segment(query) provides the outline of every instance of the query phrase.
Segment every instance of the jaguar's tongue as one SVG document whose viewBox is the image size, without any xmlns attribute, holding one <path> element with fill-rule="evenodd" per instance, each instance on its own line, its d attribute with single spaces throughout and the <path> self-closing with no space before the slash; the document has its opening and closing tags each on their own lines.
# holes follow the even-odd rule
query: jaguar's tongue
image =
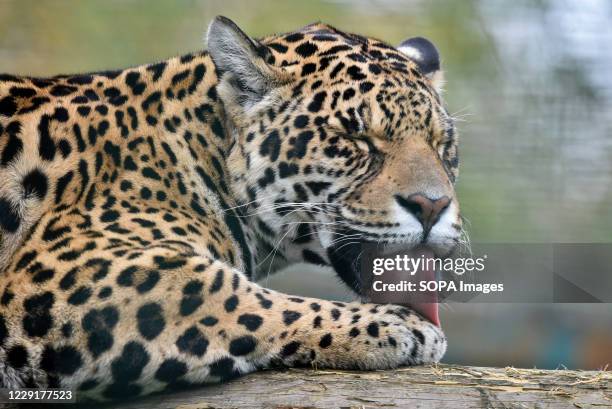
<svg viewBox="0 0 612 409">
<path fill-rule="evenodd" d="M 406 252 L 394 253 L 391 257 L 388 253 L 385 257 L 395 258 L 396 256 L 402 259 L 406 256 L 416 263 L 409 263 L 410 269 L 406 269 L 406 264 L 401 268 L 389 270 L 382 275 L 375 278 L 381 280 L 386 283 L 395 284 L 406 282 L 410 283 L 411 288 L 409 289 L 403 286 L 401 291 L 392 291 L 392 290 L 372 293 L 374 297 L 372 300 L 379 303 L 388 303 L 397 304 L 409 307 L 434 324 L 440 326 L 438 311 L 438 297 L 436 291 L 427 291 L 427 283 L 435 282 L 436 276 L 433 260 L 435 256 L 432 250 L 427 248 L 417 248 Z"/>
<path fill-rule="evenodd" d="M 416 283 L 418 292 L 414 293 L 409 293 L 409 298 L 406 302 L 407 305 L 428 320 L 440 327 L 438 299 L 436 291 L 420 291 L 419 282 L 432 282 L 436 280 L 436 271 L 432 268 L 434 263 L 428 263 L 422 262 L 410 281 Z M 424 248 L 420 248 L 415 251 L 413 257 L 418 258 L 422 258 L 422 260 L 434 259 L 434 254 L 430 249 Z"/>
</svg>

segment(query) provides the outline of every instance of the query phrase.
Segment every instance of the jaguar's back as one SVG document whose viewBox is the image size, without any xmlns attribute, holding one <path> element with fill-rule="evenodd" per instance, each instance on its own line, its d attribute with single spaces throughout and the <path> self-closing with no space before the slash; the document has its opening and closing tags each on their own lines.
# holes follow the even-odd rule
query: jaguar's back
<svg viewBox="0 0 612 409">
<path fill-rule="evenodd" d="M 360 240 L 456 245 L 461 224 L 453 184 L 457 170 L 455 132 L 435 87 L 439 69 L 437 50 L 424 39 L 409 40 L 398 50 L 379 41 L 343 32 L 319 23 L 294 32 L 253 41 L 227 19 L 217 17 L 208 32 L 209 51 L 119 71 L 41 79 L 0 75 L 0 383 L 6 387 L 61 387 L 77 389 L 80 397 L 101 399 L 134 396 L 173 387 L 222 380 L 263 367 L 311 363 L 323 367 L 371 369 L 438 361 L 447 345 L 433 312 L 390 305 L 348 304 L 285 295 L 261 287 L 251 281 L 260 265 L 277 255 L 286 262 L 300 261 L 333 265 L 341 278 L 358 292 L 357 273 L 340 251 L 349 236 Z"/>
</svg>

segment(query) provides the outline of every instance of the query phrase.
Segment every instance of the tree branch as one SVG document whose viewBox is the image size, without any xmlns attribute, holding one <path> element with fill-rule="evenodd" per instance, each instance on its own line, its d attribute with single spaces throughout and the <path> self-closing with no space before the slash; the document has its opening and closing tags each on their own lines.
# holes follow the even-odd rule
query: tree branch
<svg viewBox="0 0 612 409">
<path fill-rule="evenodd" d="M 437 365 L 424 367 L 402 368 L 395 370 L 366 372 L 296 369 L 259 372 L 222 385 L 214 385 L 167 395 L 156 396 L 113 407 L 124 409 L 152 409 L 255 408 L 401 408 L 405 407 L 434 408 L 504 408 L 511 407 L 566 408 L 612 407 L 612 373 L 600 371 L 583 371 L 469 367 L 450 365 Z"/>
</svg>

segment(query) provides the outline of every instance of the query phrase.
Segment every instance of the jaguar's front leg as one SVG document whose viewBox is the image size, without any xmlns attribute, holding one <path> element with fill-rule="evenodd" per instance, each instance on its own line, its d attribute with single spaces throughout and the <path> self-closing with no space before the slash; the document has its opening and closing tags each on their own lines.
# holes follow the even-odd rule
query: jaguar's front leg
<svg viewBox="0 0 612 409">
<path fill-rule="evenodd" d="M 256 339 L 263 349 L 261 357 L 254 357 L 258 366 L 273 366 L 277 364 L 290 366 L 310 364 L 320 368 L 370 369 L 392 368 L 402 365 L 414 365 L 439 362 L 446 350 L 446 339 L 440 328 L 425 320 L 411 310 L 400 306 L 333 302 L 310 298 L 295 297 L 263 289 L 254 293 L 259 305 L 257 313 L 268 328 L 261 330 L 262 337 Z"/>
<path fill-rule="evenodd" d="M 232 277 L 231 284 L 226 286 L 216 295 L 223 306 L 223 318 L 219 320 L 218 334 L 227 342 L 227 351 L 239 364 L 236 369 L 282 365 L 290 366 L 311 364 L 320 368 L 379 369 L 438 362 L 446 351 L 446 339 L 441 329 L 407 308 L 393 305 L 385 305 L 333 302 L 317 299 L 292 296 L 266 289 L 248 281 L 241 275 L 228 269 L 224 273 L 217 271 L 216 276 L 223 274 L 227 277 Z"/>
</svg>

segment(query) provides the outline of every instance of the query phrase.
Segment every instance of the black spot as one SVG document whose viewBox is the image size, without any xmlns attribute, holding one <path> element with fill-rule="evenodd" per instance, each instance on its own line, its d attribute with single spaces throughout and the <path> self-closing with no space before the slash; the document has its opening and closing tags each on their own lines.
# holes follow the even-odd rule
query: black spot
<svg viewBox="0 0 612 409">
<path fill-rule="evenodd" d="M 234 370 L 234 359 L 225 357 L 227 358 L 222 358 L 210 364 L 210 371 L 209 375 L 215 377 L 219 377 L 221 381 L 228 380 L 234 378 L 240 374 Z"/>
<path fill-rule="evenodd" d="M 187 365 L 183 362 L 173 358 L 167 359 L 162 363 L 158 369 L 155 374 L 155 378 L 163 382 L 170 383 L 174 383 L 179 378 L 187 373 Z"/>
<path fill-rule="evenodd" d="M 81 286 L 71 294 L 67 300 L 69 304 L 77 305 L 81 305 L 85 303 L 89 299 L 92 294 L 92 291 L 90 287 Z"/>
<path fill-rule="evenodd" d="M 318 195 L 324 190 L 330 187 L 332 183 L 326 182 L 322 182 L 318 181 L 320 182 L 307 182 L 305 183 L 306 185 L 311 191 L 314 195 Z"/>
<path fill-rule="evenodd" d="M 53 160 L 55 156 L 56 148 L 55 144 L 49 132 L 49 126 L 52 118 L 48 115 L 43 115 L 40 121 L 38 126 L 39 138 L 39 154 L 43 160 L 49 161 Z"/>
<path fill-rule="evenodd" d="M 1 165 L 5 166 L 13 160 L 16 156 L 20 154 L 23 148 L 23 143 L 19 137 L 15 133 L 10 133 L 8 142 L 6 144 L 1 156 L 0 161 Z"/>
<path fill-rule="evenodd" d="M 367 332 L 370 336 L 374 337 L 378 337 L 379 335 L 379 327 L 377 323 L 373 322 L 369 324 L 367 328 Z"/>
<path fill-rule="evenodd" d="M 35 95 L 36 95 L 36 90 L 32 88 L 20 87 L 11 87 L 9 91 L 10 95 L 15 97 L 24 98 L 29 98 Z"/>
<path fill-rule="evenodd" d="M 24 191 L 24 197 L 29 197 L 30 195 L 34 195 L 38 197 L 38 199 L 43 199 L 46 195 L 48 187 L 48 181 L 46 175 L 38 169 L 34 169 L 27 174 L 24 178 L 22 182 L 23 187 Z"/>
<path fill-rule="evenodd" d="M 313 137 L 314 135 L 312 131 L 302 131 L 297 137 L 292 149 L 287 152 L 287 157 L 290 158 L 296 157 L 297 158 L 303 158 L 307 152 L 307 147 L 309 142 Z"/>
<path fill-rule="evenodd" d="M 214 118 L 212 125 L 211 123 L 211 129 L 215 135 L 217 137 L 221 139 L 225 139 L 225 135 L 223 127 L 221 123 L 218 118 Z"/>
<path fill-rule="evenodd" d="M 142 175 L 147 178 L 149 178 L 155 180 L 161 180 L 161 176 L 152 168 L 150 167 L 146 167 L 142 169 Z"/>
<path fill-rule="evenodd" d="M 303 76 L 308 75 L 316 71 L 316 64 L 314 63 L 308 63 L 303 65 L 301 75 Z"/>
<path fill-rule="evenodd" d="M 303 34 L 298 32 L 299 33 L 296 33 L 290 34 L 284 37 L 285 41 L 290 42 L 296 42 L 301 40 L 305 37 L 304 36 Z"/>
<path fill-rule="evenodd" d="M 359 87 L 361 92 L 362 93 L 366 93 L 371 90 L 374 86 L 374 84 L 368 81 L 365 81 L 361 83 Z"/>
<path fill-rule="evenodd" d="M 286 178 L 291 176 L 296 175 L 299 173 L 299 168 L 296 164 L 290 163 L 292 164 L 289 164 L 285 162 L 281 162 L 279 165 L 279 177 L 282 178 Z"/>
<path fill-rule="evenodd" d="M 413 329 L 412 332 L 413 334 L 420 344 L 424 344 L 425 342 L 425 338 L 422 332 L 416 329 Z"/>
<path fill-rule="evenodd" d="M 327 94 L 325 91 L 321 91 L 314 96 L 311 102 L 308 106 L 308 110 L 311 112 L 318 112 L 322 107 L 322 105 L 326 98 Z"/>
<path fill-rule="evenodd" d="M 270 309 L 273 304 L 269 299 L 267 299 L 260 294 L 258 293 L 257 292 L 256 297 L 259 301 L 260 306 L 265 309 Z"/>
<path fill-rule="evenodd" d="M 341 315 L 340 310 L 339 310 L 336 308 L 335 308 L 331 310 L 331 315 L 334 321 L 337 321 Z"/>
<path fill-rule="evenodd" d="M 320 304 L 314 302 L 310 304 L 310 308 L 315 312 L 319 312 L 321 309 L 321 308 Z"/>
<path fill-rule="evenodd" d="M 21 270 L 25 268 L 37 257 L 38 253 L 37 251 L 33 250 L 23 254 L 17 263 L 15 269 L 17 270 Z"/>
<path fill-rule="evenodd" d="M 352 79 L 356 81 L 358 81 L 368 78 L 364 75 L 359 67 L 352 65 L 354 66 L 350 66 L 347 70 L 347 72 Z"/>
<path fill-rule="evenodd" d="M 2 296 L 0 299 L 0 303 L 4 306 L 9 305 L 10 303 L 13 299 L 15 295 L 8 287 L 4 289 Z"/>
<path fill-rule="evenodd" d="M 187 263 L 186 259 L 182 257 L 169 257 L 155 256 L 154 261 L 156 265 L 159 269 L 166 270 L 174 269 L 182 267 Z"/>
<path fill-rule="evenodd" d="M 205 354 L 208 347 L 209 343 L 208 339 L 194 326 L 189 328 L 177 339 L 176 344 L 178 348 L 181 352 L 201 357 Z"/>
<path fill-rule="evenodd" d="M 190 72 L 190 69 L 187 69 L 180 72 L 179 72 L 172 77 L 172 85 L 176 85 L 182 81 L 187 78 Z"/>
<path fill-rule="evenodd" d="M 167 64 L 166 62 L 161 62 L 149 66 L 147 67 L 147 71 L 151 72 L 153 74 L 152 79 L 154 82 L 158 80 L 161 76 L 166 68 Z"/>
<path fill-rule="evenodd" d="M 344 100 L 348 100 L 352 98 L 356 94 L 354 89 L 352 88 L 347 88 L 343 93 L 343 98 Z"/>
<path fill-rule="evenodd" d="M 268 135 L 261 144 L 260 149 L 260 154 L 265 157 L 269 155 L 272 162 L 276 161 L 279 155 L 281 142 L 277 131 L 273 129 Z"/>
<path fill-rule="evenodd" d="M 136 286 L 136 290 L 141 294 L 143 294 L 153 289 L 160 279 L 160 275 L 158 271 L 154 270 L 149 270 L 146 274 L 145 279 L 141 283 Z"/>
<path fill-rule="evenodd" d="M 237 307 L 239 303 L 239 299 L 236 295 L 232 295 L 225 301 L 224 306 L 225 310 L 228 312 L 233 312 Z"/>
<path fill-rule="evenodd" d="M 51 88 L 50 93 L 51 95 L 56 96 L 65 96 L 70 94 L 76 91 L 77 89 L 76 87 L 58 84 Z"/>
<path fill-rule="evenodd" d="M 163 330 L 165 326 L 165 320 L 161 306 L 157 303 L 152 302 L 143 305 L 138 309 L 137 316 L 138 328 L 141 335 L 146 339 L 150 341 L 156 338 Z"/>
<path fill-rule="evenodd" d="M 22 322 L 25 332 L 31 337 L 41 337 L 45 336 L 53 325 L 53 320 L 50 311 L 54 304 L 54 295 L 50 292 L 46 292 L 41 294 L 32 296 L 24 300 L 25 314 Z"/>
<path fill-rule="evenodd" d="M 218 270 L 212 283 L 209 291 L 211 294 L 217 292 L 222 288 L 223 284 L 224 273 L 222 269 Z"/>
<path fill-rule="evenodd" d="M 135 272 L 139 270 L 137 266 L 129 266 L 120 272 L 119 276 L 117 278 L 117 283 L 121 286 L 128 287 L 132 285 L 133 285 L 134 275 Z"/>
<path fill-rule="evenodd" d="M 110 286 L 106 286 L 101 289 L 98 295 L 99 298 L 102 299 L 109 298 L 112 293 L 112 289 Z"/>
<path fill-rule="evenodd" d="M 309 119 L 307 115 L 299 115 L 295 118 L 294 122 L 294 126 L 299 129 L 301 128 L 305 128 L 308 124 L 309 123 Z"/>
<path fill-rule="evenodd" d="M 141 344 L 134 341 L 131 341 L 124 346 L 121 356 L 117 357 L 111 364 L 111 370 L 114 383 L 109 386 L 104 392 L 105 396 L 111 398 L 137 396 L 141 391 L 141 387 L 130 382 L 138 380 L 144 368 L 148 363 L 150 359 L 149 355 Z"/>
<path fill-rule="evenodd" d="M 217 324 L 218 323 L 218 319 L 216 317 L 210 316 L 208 316 L 204 318 L 199 322 L 206 326 L 213 326 Z"/>
<path fill-rule="evenodd" d="M 8 329 L 7 329 L 5 321 L 4 316 L 0 315 L 0 345 L 4 345 L 4 343 L 8 334 Z"/>
<path fill-rule="evenodd" d="M 55 273 L 55 271 L 51 269 L 42 269 L 35 272 L 31 280 L 35 283 L 41 283 L 49 280 L 54 277 Z"/>
<path fill-rule="evenodd" d="M 74 174 L 73 171 L 69 171 L 61 177 L 58 180 L 56 184 L 55 197 L 55 204 L 59 204 L 61 201 L 63 194 L 66 189 L 68 185 L 72 180 Z"/>
<path fill-rule="evenodd" d="M 76 275 L 79 269 L 80 268 L 76 267 L 68 271 L 60 281 L 59 285 L 62 290 L 67 290 L 71 288 L 76 282 Z"/>
<path fill-rule="evenodd" d="M 263 321 L 261 317 L 261 316 L 253 314 L 242 314 L 238 319 L 238 323 L 245 326 L 249 331 L 255 331 L 262 325 Z"/>
<path fill-rule="evenodd" d="M 88 106 L 80 106 L 77 108 L 77 112 L 83 117 L 87 117 L 91 111 L 91 108 Z"/>
<path fill-rule="evenodd" d="M 61 139 L 58 144 L 58 147 L 62 156 L 64 159 L 68 157 L 72 151 L 72 148 L 69 142 L 65 139 Z"/>
<path fill-rule="evenodd" d="M 11 96 L 7 96 L 7 97 L 1 99 L 0 102 L 0 115 L 3 115 L 7 117 L 12 117 L 10 116 L 14 115 L 17 110 L 17 105 L 15 100 L 16 99 Z"/>
<path fill-rule="evenodd" d="M 71 323 L 70 322 L 66 322 L 68 323 L 63 324 L 61 328 L 62 336 L 66 338 L 68 338 L 72 336 L 73 331 L 73 327 Z"/>
<path fill-rule="evenodd" d="M 22 367 L 27 364 L 28 357 L 28 353 L 26 349 L 23 345 L 17 344 L 10 348 L 7 354 L 7 358 L 8 364 L 12 367 L 17 369 Z"/>
<path fill-rule="evenodd" d="M 134 171 L 138 170 L 138 168 L 132 157 L 128 155 L 125 159 L 124 161 L 124 165 L 123 165 L 126 170 Z"/>
<path fill-rule="evenodd" d="M 229 350 L 232 355 L 237 356 L 243 356 L 248 354 L 254 351 L 257 345 L 257 340 L 253 336 L 248 335 L 233 339 L 230 343 Z"/>
<path fill-rule="evenodd" d="M 116 145 L 109 141 L 106 141 L 104 145 L 104 151 L 112 158 L 115 165 L 116 166 L 120 166 L 121 162 L 121 157 L 120 146 Z"/>
<path fill-rule="evenodd" d="M 288 310 L 284 310 L 286 311 L 283 311 L 283 321 L 287 326 L 290 325 L 301 317 L 302 315 L 300 312 Z"/>
<path fill-rule="evenodd" d="M 147 200 L 151 198 L 152 194 L 151 190 L 147 187 L 142 187 L 140 191 L 140 195 L 143 199 Z"/>
<path fill-rule="evenodd" d="M 270 184 L 274 183 L 275 177 L 275 172 L 270 167 L 266 168 L 264 172 L 264 176 L 259 179 L 258 178 L 258 183 L 261 188 L 263 188 Z"/>
<path fill-rule="evenodd" d="M 90 75 L 77 75 L 79 76 L 74 76 L 67 79 L 68 84 L 81 85 L 85 85 L 89 84 L 93 82 L 93 77 Z"/>
<path fill-rule="evenodd" d="M 174 153 L 170 147 L 166 142 L 162 142 L 162 144 L 161 145 L 164 150 L 170 159 L 173 164 L 177 164 L 178 162 L 176 155 Z"/>
<path fill-rule="evenodd" d="M 201 292 L 203 285 L 201 281 L 197 280 L 193 280 L 187 283 L 183 289 L 183 297 L 181 301 L 180 308 L 180 312 L 182 316 L 187 316 L 195 312 L 197 308 L 203 304 L 203 298 Z"/>
<path fill-rule="evenodd" d="M 101 214 L 100 219 L 103 223 L 109 223 L 114 222 L 118 219 L 120 215 L 118 211 L 114 210 L 108 210 L 104 212 Z"/>
<path fill-rule="evenodd" d="M 60 107 L 56 108 L 53 115 L 53 119 L 54 119 L 62 123 L 67 121 L 69 117 L 67 109 L 63 107 Z"/>
<path fill-rule="evenodd" d="M 381 73 L 381 69 L 379 65 L 377 64 L 369 64 L 368 68 L 371 73 L 376 74 L 376 75 Z"/>
<path fill-rule="evenodd" d="M 332 341 L 332 335 L 329 333 L 328 333 L 322 337 L 321 338 L 319 344 L 320 347 L 323 348 L 327 348 L 331 345 Z"/>
<path fill-rule="evenodd" d="M 133 184 L 130 181 L 126 180 L 122 180 L 120 184 L 120 188 L 123 192 L 131 190 L 133 188 Z"/>
<path fill-rule="evenodd" d="M 111 368 L 114 381 L 119 382 L 127 382 L 136 380 L 139 378 L 142 371 L 150 359 L 148 354 L 143 346 L 139 342 L 131 341 L 124 346 L 121 356 L 112 361 Z"/>
<path fill-rule="evenodd" d="M 20 225 L 21 221 L 19 215 L 16 210 L 7 199 L 0 198 L 0 225 L 6 232 L 11 233 L 16 232 Z"/>
<path fill-rule="evenodd" d="M 318 51 L 318 47 L 314 44 L 310 42 L 306 41 L 298 46 L 295 50 L 300 56 L 305 57 L 303 58 L 308 57 L 312 55 L 316 52 Z"/>
<path fill-rule="evenodd" d="M 119 315 L 118 311 L 115 307 L 109 306 L 102 309 L 92 309 L 82 318 L 81 325 L 87 334 L 87 346 L 92 355 L 96 358 L 104 352 L 109 350 L 112 346 L 114 341 L 112 333 L 119 319 Z"/>
<path fill-rule="evenodd" d="M 56 349 L 48 345 L 43 351 L 40 364 L 41 369 L 51 374 L 72 375 L 82 366 L 82 358 L 77 349 L 72 346 L 63 346 Z"/>
<path fill-rule="evenodd" d="M 349 331 L 349 336 L 355 338 L 353 337 L 357 337 L 360 333 L 360 330 L 358 328 L 354 327 Z"/>
<path fill-rule="evenodd" d="M 300 347 L 301 343 L 297 341 L 293 341 L 283 346 L 281 350 L 280 355 L 283 357 L 287 357 L 292 355 L 295 354 Z"/>
<path fill-rule="evenodd" d="M 141 95 L 144 91 L 147 85 L 143 82 L 139 81 L 140 77 L 140 73 L 136 72 L 137 71 L 132 71 L 127 74 L 125 80 L 126 84 L 130 87 L 134 95 Z"/>
<path fill-rule="evenodd" d="M 271 43 L 266 45 L 279 53 L 285 53 L 288 49 L 288 47 L 282 44 L 278 43 Z"/>
</svg>

